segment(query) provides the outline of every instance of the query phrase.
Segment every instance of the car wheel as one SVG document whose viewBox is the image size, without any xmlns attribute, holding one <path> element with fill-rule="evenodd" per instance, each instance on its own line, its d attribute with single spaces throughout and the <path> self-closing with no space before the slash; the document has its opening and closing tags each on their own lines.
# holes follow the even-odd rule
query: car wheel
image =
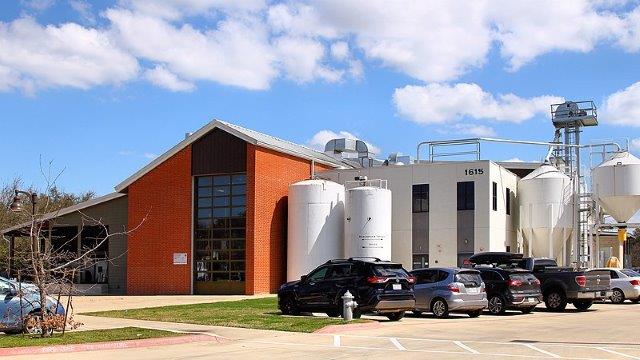
<svg viewBox="0 0 640 360">
<path fill-rule="evenodd" d="M 624 302 L 625 301 L 625 297 L 623 292 L 619 289 L 613 289 L 613 292 L 611 298 L 610 298 L 613 303 L 616 304 L 620 304 Z"/>
<path fill-rule="evenodd" d="M 47 337 L 52 335 L 54 329 L 50 328 L 44 329 L 43 326 L 43 319 L 42 314 L 35 312 L 27 315 L 24 321 L 23 333 L 31 335 L 38 335 Z"/>
<path fill-rule="evenodd" d="M 468 316 L 472 318 L 476 318 L 480 316 L 482 312 L 482 310 L 475 310 L 477 311 L 472 311 L 468 313 Z"/>
<path fill-rule="evenodd" d="M 496 315 L 500 315 L 505 313 L 506 309 L 506 305 L 504 300 L 501 296 L 497 295 L 490 298 L 488 304 L 488 308 L 491 314 Z"/>
<path fill-rule="evenodd" d="M 448 305 L 446 301 L 444 299 L 438 298 L 433 301 L 431 308 L 431 312 L 438 318 L 444 318 L 448 317 L 449 312 L 448 309 Z"/>
<path fill-rule="evenodd" d="M 575 308 L 581 311 L 585 311 L 589 309 L 592 306 L 593 302 L 592 300 L 575 300 L 573 304 Z"/>
<path fill-rule="evenodd" d="M 563 311 L 566 307 L 567 303 L 566 297 L 563 292 L 554 290 L 554 291 L 549 292 L 545 298 L 545 304 L 548 309 L 555 312 Z"/>
<path fill-rule="evenodd" d="M 280 308 L 283 315 L 299 315 L 300 312 L 294 298 L 291 296 L 285 296 L 281 301 Z"/>
<path fill-rule="evenodd" d="M 389 320 L 393 321 L 397 321 L 401 320 L 404 316 L 405 312 L 403 311 L 398 312 L 390 313 L 386 315 Z"/>
<path fill-rule="evenodd" d="M 534 310 L 535 306 L 531 307 L 529 307 L 520 309 L 520 311 L 524 314 L 529 314 Z"/>
</svg>

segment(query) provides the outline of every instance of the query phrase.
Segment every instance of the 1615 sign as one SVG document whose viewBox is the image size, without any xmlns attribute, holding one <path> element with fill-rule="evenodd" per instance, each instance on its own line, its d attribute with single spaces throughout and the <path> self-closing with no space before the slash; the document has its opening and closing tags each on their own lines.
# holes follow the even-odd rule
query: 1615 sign
<svg viewBox="0 0 640 360">
<path fill-rule="evenodd" d="M 474 169 L 465 169 L 465 175 L 468 176 L 479 175 L 483 175 L 484 173 L 484 169 L 478 168 Z"/>
</svg>

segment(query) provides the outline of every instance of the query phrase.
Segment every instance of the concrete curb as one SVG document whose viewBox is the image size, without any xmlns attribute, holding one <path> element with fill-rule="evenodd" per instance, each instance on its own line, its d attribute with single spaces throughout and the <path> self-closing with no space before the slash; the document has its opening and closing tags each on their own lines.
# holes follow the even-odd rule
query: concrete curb
<svg viewBox="0 0 640 360">
<path fill-rule="evenodd" d="M 373 329 L 381 327 L 381 324 L 377 321 L 370 321 L 372 322 L 359 323 L 355 324 L 337 325 L 329 325 L 315 331 L 312 333 L 319 334 L 331 334 L 344 333 L 349 332 L 355 330 L 362 330 Z"/>
<path fill-rule="evenodd" d="M 5 348 L 0 348 L 0 356 L 33 355 L 90 351 L 118 349 L 125 349 L 145 347 L 183 344 L 193 342 L 209 341 L 220 342 L 225 341 L 217 336 L 198 334 L 196 335 L 188 335 L 171 337 L 143 339 L 93 343 L 66 345 L 40 346 Z"/>
</svg>

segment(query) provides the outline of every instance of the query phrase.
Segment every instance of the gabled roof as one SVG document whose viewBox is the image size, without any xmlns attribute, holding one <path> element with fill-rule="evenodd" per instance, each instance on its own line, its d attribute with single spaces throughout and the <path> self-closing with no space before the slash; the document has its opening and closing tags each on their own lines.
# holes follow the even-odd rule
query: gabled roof
<svg viewBox="0 0 640 360">
<path fill-rule="evenodd" d="M 43 222 L 86 209 L 115 199 L 123 197 L 128 195 L 122 193 L 115 192 L 99 197 L 88 200 L 56 211 L 50 212 L 46 214 L 39 218 L 39 221 Z M 10 232 L 22 229 L 31 225 L 30 221 L 9 228 L 0 230 L 0 234 L 6 234 Z"/>
<path fill-rule="evenodd" d="M 144 167 L 116 186 L 115 189 L 118 193 L 124 191 L 127 187 L 147 173 L 189 145 L 216 128 L 220 129 L 254 145 L 259 146 L 304 159 L 315 161 L 322 164 L 334 167 L 353 167 L 348 164 L 316 150 L 243 127 L 216 119 L 201 128 L 152 161 Z"/>
</svg>

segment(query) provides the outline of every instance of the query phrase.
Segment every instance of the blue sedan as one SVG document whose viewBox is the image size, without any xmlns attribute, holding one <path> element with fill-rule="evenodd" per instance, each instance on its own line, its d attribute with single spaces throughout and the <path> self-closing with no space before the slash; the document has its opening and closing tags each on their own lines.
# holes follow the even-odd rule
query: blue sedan
<svg viewBox="0 0 640 360">
<path fill-rule="evenodd" d="M 16 333 L 23 332 L 31 334 L 41 334 L 43 330 L 41 324 L 41 313 L 38 288 L 32 284 L 21 283 L 0 277 L 0 297 L 2 300 L 0 303 L 0 332 L 11 333 Z M 63 306 L 55 299 L 51 297 L 47 297 L 47 301 L 46 308 L 48 312 L 53 313 L 55 308 L 55 314 L 64 315 L 65 311 Z M 22 297 L 19 296 L 19 291 L 22 291 Z M 53 328 L 46 331 L 52 332 Z"/>
</svg>

